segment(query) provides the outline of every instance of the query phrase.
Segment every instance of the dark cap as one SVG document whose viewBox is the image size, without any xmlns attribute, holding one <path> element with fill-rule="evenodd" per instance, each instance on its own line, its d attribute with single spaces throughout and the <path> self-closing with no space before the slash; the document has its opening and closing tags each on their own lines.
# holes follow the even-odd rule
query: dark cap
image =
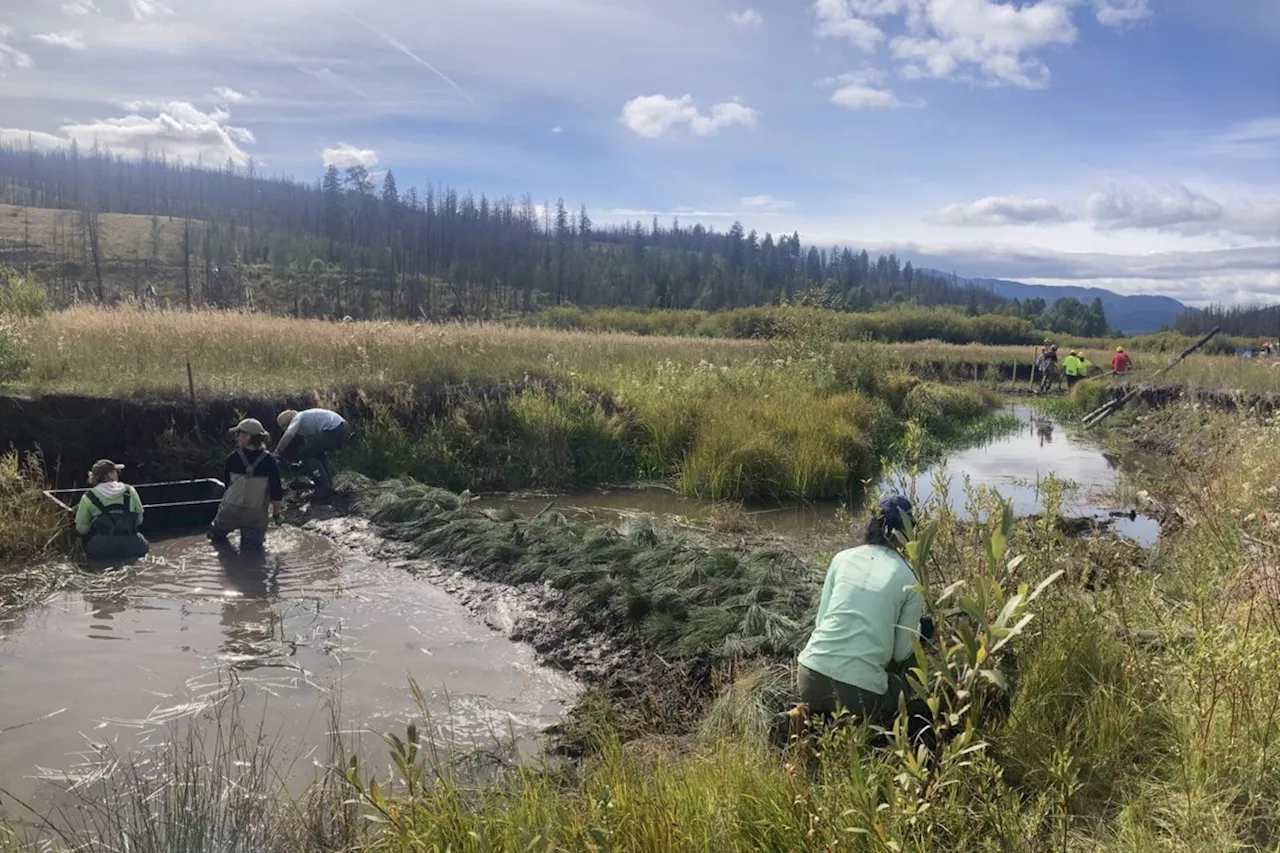
<svg viewBox="0 0 1280 853">
<path fill-rule="evenodd" d="M 108 459 L 99 459 L 92 467 L 89 474 L 94 481 L 101 482 L 109 473 L 121 471 L 125 467 Z"/>
<path fill-rule="evenodd" d="M 880 501 L 877 508 L 877 515 L 883 519 L 886 528 L 891 531 L 905 531 L 908 522 L 914 523 L 913 508 L 911 503 L 905 496 L 893 495 Z"/>
</svg>

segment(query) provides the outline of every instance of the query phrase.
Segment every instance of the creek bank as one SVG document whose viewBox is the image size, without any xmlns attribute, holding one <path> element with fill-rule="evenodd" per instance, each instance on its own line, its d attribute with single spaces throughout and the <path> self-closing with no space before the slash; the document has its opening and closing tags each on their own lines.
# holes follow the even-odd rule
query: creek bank
<svg viewBox="0 0 1280 853">
<path fill-rule="evenodd" d="M 465 407 L 501 404 L 527 391 L 556 394 L 566 389 L 550 380 L 528 379 L 516 382 L 449 384 L 425 383 L 375 391 L 349 390 L 275 395 L 223 395 L 199 399 L 194 407 L 188 400 L 155 397 L 111 398 L 51 393 L 33 397 L 0 396 L 0 448 L 40 454 L 49 480 L 62 488 L 81 484 L 93 461 L 105 457 L 127 464 L 130 478 L 139 482 L 190 479 L 219 469 L 227 446 L 227 428 L 248 416 L 273 427 L 279 411 L 322 406 L 336 410 L 359 428 L 375 422 L 392 423 L 404 430 L 418 430 Z M 611 413 L 616 407 L 609 395 L 595 394 L 592 401 Z"/>
</svg>

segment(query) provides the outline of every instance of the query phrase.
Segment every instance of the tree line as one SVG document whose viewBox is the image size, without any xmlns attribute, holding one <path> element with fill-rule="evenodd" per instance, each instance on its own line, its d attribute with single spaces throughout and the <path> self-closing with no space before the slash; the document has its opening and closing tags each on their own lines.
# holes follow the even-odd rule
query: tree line
<svg viewBox="0 0 1280 853">
<path fill-rule="evenodd" d="M 1280 305 L 1227 307 L 1222 305 L 1213 305 L 1194 312 L 1187 312 L 1178 316 L 1175 321 L 1175 330 L 1185 334 L 1199 336 L 1207 333 L 1216 326 L 1221 326 L 1223 334 L 1251 338 L 1262 338 L 1274 340 L 1280 337 Z"/>
<path fill-rule="evenodd" d="M 826 248 L 802 243 L 798 234 L 761 234 L 736 222 L 724 232 L 698 224 L 647 222 L 599 225 L 583 206 L 572 211 L 563 200 L 539 205 L 531 196 L 490 198 L 435 184 L 402 192 L 392 171 L 376 176 L 363 166 L 331 167 L 314 184 L 263 173 L 255 166 L 184 164 L 159 155 L 130 159 L 73 146 L 50 151 L 0 145 L 0 203 L 75 212 L 54 254 L 12 240 L 0 250 L 0 260 L 75 284 L 75 292 L 102 301 L 153 290 L 188 303 L 233 307 L 247 305 L 305 316 L 401 317 L 493 317 L 565 305 L 713 311 L 787 301 L 819 288 L 836 308 L 857 311 L 907 304 L 954 307 L 972 316 L 994 313 L 1078 326 L 1092 308 L 1057 305 L 1027 314 L 1027 307 L 941 272 L 917 269 L 892 254 L 874 256 L 851 247 Z M 105 253 L 103 234 L 122 226 L 105 214 L 150 215 L 149 251 L 140 266 Z M 176 248 L 166 254 L 162 234 L 177 229 Z"/>
</svg>

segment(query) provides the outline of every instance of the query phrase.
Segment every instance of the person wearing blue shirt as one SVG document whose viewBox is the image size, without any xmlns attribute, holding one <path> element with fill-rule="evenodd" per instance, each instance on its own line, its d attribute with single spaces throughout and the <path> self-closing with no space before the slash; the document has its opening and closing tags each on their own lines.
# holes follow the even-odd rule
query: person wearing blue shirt
<svg viewBox="0 0 1280 853">
<path fill-rule="evenodd" d="M 832 714 L 843 708 L 860 719 L 884 726 L 897 714 L 900 693 L 912 697 L 904 677 L 889 672 L 890 666 L 912 658 L 914 640 L 920 635 L 924 604 L 913 569 L 902 557 L 900 536 L 912 522 L 912 506 L 906 498 L 897 496 L 881 500 L 868 524 L 865 544 L 836 554 L 826 576 L 813 632 L 798 659 L 798 683 L 800 696 L 811 714 Z"/>
<path fill-rule="evenodd" d="M 323 500 L 331 495 L 335 473 L 327 453 L 339 451 L 350 436 L 350 428 L 346 420 L 335 412 L 321 408 L 313 408 L 302 411 L 287 410 L 278 414 L 277 423 L 284 432 L 276 448 L 276 456 L 283 461 L 299 460 L 312 473 L 315 484 L 314 499 Z"/>
</svg>

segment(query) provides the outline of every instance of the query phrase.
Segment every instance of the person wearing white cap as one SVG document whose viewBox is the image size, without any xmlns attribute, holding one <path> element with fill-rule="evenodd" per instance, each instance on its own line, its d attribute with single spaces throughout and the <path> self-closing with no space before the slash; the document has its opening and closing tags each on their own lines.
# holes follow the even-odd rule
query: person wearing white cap
<svg viewBox="0 0 1280 853">
<path fill-rule="evenodd" d="M 120 481 L 120 472 L 124 467 L 108 459 L 100 459 L 93 465 L 89 474 L 90 489 L 84 493 L 77 507 L 75 518 L 76 531 L 83 537 L 86 554 L 94 559 L 138 559 L 149 553 L 149 543 L 139 531 L 143 516 L 143 506 L 134 488 Z"/>
<path fill-rule="evenodd" d="M 250 418 L 242 421 L 230 430 L 237 443 L 237 448 L 227 458 L 224 468 L 224 481 L 227 487 L 208 535 L 209 539 L 216 543 L 225 542 L 232 531 L 240 530 L 240 550 L 262 550 L 270 518 L 279 516 L 283 494 L 280 472 L 275 457 L 265 448 L 269 435 L 259 420 Z"/>
<path fill-rule="evenodd" d="M 287 462 L 297 459 L 312 473 L 315 484 L 314 500 L 324 500 L 331 496 L 335 472 L 327 454 L 341 450 L 352 433 L 347 421 L 335 412 L 321 408 L 312 408 L 300 412 L 291 409 L 281 412 L 277 419 L 278 426 L 284 431 L 276 450 L 277 457 Z"/>
</svg>

